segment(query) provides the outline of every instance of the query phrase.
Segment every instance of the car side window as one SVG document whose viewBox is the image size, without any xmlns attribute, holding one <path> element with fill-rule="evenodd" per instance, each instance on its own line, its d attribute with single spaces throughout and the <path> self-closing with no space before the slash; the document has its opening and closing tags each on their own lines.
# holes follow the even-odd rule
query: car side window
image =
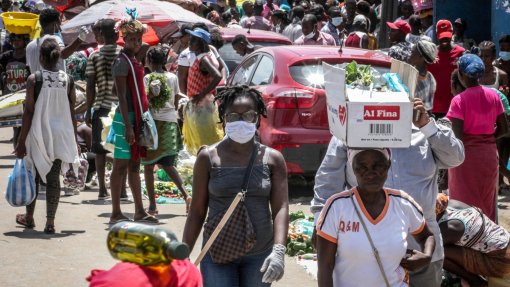
<svg viewBox="0 0 510 287">
<path fill-rule="evenodd" d="M 235 73 L 235 74 L 231 83 L 231 85 L 248 85 L 250 78 L 251 75 L 257 64 L 259 56 L 255 55 L 247 60 L 241 64 L 239 68 Z"/>
<path fill-rule="evenodd" d="M 262 57 L 255 71 L 249 86 L 254 86 L 267 85 L 271 83 L 272 82 L 274 66 L 273 61 L 270 57 L 266 56 L 262 56 Z"/>
</svg>

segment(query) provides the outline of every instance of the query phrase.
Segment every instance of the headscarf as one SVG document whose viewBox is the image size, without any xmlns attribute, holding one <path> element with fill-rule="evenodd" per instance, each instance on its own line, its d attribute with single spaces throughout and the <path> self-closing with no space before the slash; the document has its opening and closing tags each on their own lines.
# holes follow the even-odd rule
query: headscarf
<svg viewBox="0 0 510 287">
<path fill-rule="evenodd" d="M 419 40 L 416 44 L 418 52 L 422 56 L 426 63 L 431 64 L 435 62 L 437 57 L 437 48 L 435 44 L 429 41 L 425 40 Z"/>
<path fill-rule="evenodd" d="M 356 155 L 362 152 L 369 150 L 373 150 L 382 153 L 387 160 L 390 160 L 391 156 L 391 153 L 389 149 L 383 149 L 370 148 L 366 149 L 350 149 L 347 151 L 348 161 L 351 164 L 351 166 Z"/>
<path fill-rule="evenodd" d="M 473 54 L 466 54 L 461 57 L 458 61 L 458 67 L 461 72 L 465 74 L 470 78 L 477 79 L 481 78 L 484 72 L 485 68 L 485 67 L 482 60 L 477 56 Z"/>
<path fill-rule="evenodd" d="M 435 211 L 436 216 L 437 216 L 445 211 L 448 205 L 449 198 L 446 194 L 442 193 L 438 193 L 436 200 L 436 204 Z"/>
<path fill-rule="evenodd" d="M 148 30 L 147 29 L 146 25 L 142 24 L 140 21 L 136 20 L 138 13 L 135 8 L 129 9 L 131 8 L 126 8 L 126 12 L 130 17 L 132 19 L 123 19 L 117 22 L 115 26 L 115 31 L 117 32 L 121 32 L 124 37 L 128 34 L 139 33 L 144 33 Z"/>
</svg>

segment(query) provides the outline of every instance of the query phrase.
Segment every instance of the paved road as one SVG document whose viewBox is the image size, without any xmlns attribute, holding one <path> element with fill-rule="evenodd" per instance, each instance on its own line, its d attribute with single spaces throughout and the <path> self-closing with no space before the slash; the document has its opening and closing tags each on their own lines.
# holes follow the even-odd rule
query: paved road
<svg viewBox="0 0 510 287">
<path fill-rule="evenodd" d="M 45 218 L 45 202 L 43 194 L 38 198 L 35 215 L 36 229 L 26 230 L 15 223 L 15 214 L 24 212 L 25 208 L 14 208 L 8 205 L 4 198 L 0 199 L 0 286 L 4 287 L 41 286 L 87 286 L 85 279 L 93 268 L 105 269 L 112 266 L 117 262 L 110 256 L 106 246 L 106 238 L 110 213 L 110 202 L 97 200 L 97 190 L 84 191 L 79 196 L 61 197 L 56 220 L 56 234 L 51 236 L 43 233 Z M 9 141 L 12 135 L 12 130 L 7 128 L 0 128 L 0 186 L 0 190 L 4 191 L 6 187 L 8 174 L 12 168 L 15 158 L 10 155 L 13 146 Z M 184 205 L 159 205 L 161 226 L 174 231 L 181 238 L 186 217 Z M 272 286 L 289 286 L 296 287 L 317 285 L 292 258 L 287 258 L 286 274 L 282 280 Z M 308 211 L 309 198 L 296 198 L 302 195 L 310 196 L 311 191 L 310 187 L 292 187 L 291 193 L 294 194 L 291 207 L 292 211 L 301 210 Z M 128 216 L 132 217 L 134 210 L 133 204 L 123 204 L 122 208 Z M 190 258 L 196 258 L 199 252 L 196 248 Z M 197 242 L 197 247 L 202 243 Z M 144 201 L 145 206 L 149 203 Z"/>
</svg>

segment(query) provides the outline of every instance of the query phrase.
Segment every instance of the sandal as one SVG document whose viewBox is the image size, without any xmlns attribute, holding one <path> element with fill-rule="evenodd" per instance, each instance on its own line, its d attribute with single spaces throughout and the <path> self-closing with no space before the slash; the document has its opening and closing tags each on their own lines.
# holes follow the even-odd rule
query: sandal
<svg viewBox="0 0 510 287">
<path fill-rule="evenodd" d="M 148 223 L 159 223 L 159 220 L 155 217 L 151 215 L 147 215 L 140 219 L 136 219 L 134 220 L 135 222 Z"/>
<path fill-rule="evenodd" d="M 159 214 L 159 213 L 158 209 L 155 209 L 153 210 L 149 208 L 146 208 L 145 211 L 150 215 L 155 216 Z"/>
<path fill-rule="evenodd" d="M 55 226 L 53 225 L 46 225 L 46 227 L 44 229 L 44 233 L 49 234 L 54 234 L 55 232 Z"/>
<path fill-rule="evenodd" d="M 112 225 L 113 225 L 120 222 L 123 222 L 132 221 L 128 218 L 121 218 L 117 219 L 110 219 L 109 223 L 107 224 Z"/>
<path fill-rule="evenodd" d="M 33 219 L 29 221 L 30 220 L 27 220 L 26 214 L 17 214 L 16 217 L 16 223 L 25 227 L 26 228 L 34 228 L 35 226 L 34 220 Z"/>
</svg>

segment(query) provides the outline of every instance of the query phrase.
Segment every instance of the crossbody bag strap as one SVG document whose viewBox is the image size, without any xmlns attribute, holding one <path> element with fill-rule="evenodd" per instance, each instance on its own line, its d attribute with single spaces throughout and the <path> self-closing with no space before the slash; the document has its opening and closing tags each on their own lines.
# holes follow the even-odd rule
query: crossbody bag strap
<svg viewBox="0 0 510 287">
<path fill-rule="evenodd" d="M 133 66 L 128 56 L 123 53 L 120 54 L 126 59 L 129 64 L 132 73 L 133 81 L 135 86 L 136 94 L 137 94 L 140 111 L 140 115 L 143 115 L 143 108 L 141 102 L 140 95 L 137 82 L 136 79 L 136 74 Z"/>
<path fill-rule="evenodd" d="M 377 249 L 374 244 L 372 239 L 359 210 L 358 209 L 355 203 L 353 198 L 354 192 L 352 192 L 350 197 L 355 210 L 362 224 L 364 230 L 369 241 L 374 255 L 378 264 L 381 273 L 384 279 L 386 287 L 390 287 L 390 285 L 383 267 L 382 262 Z"/>
<path fill-rule="evenodd" d="M 242 186 L 241 185 L 241 190 L 243 194 L 243 200 L 247 191 L 252 172 L 255 159 L 258 153 L 259 147 L 259 143 L 254 143 L 254 144 L 250 160 L 245 173 Z"/>
</svg>

